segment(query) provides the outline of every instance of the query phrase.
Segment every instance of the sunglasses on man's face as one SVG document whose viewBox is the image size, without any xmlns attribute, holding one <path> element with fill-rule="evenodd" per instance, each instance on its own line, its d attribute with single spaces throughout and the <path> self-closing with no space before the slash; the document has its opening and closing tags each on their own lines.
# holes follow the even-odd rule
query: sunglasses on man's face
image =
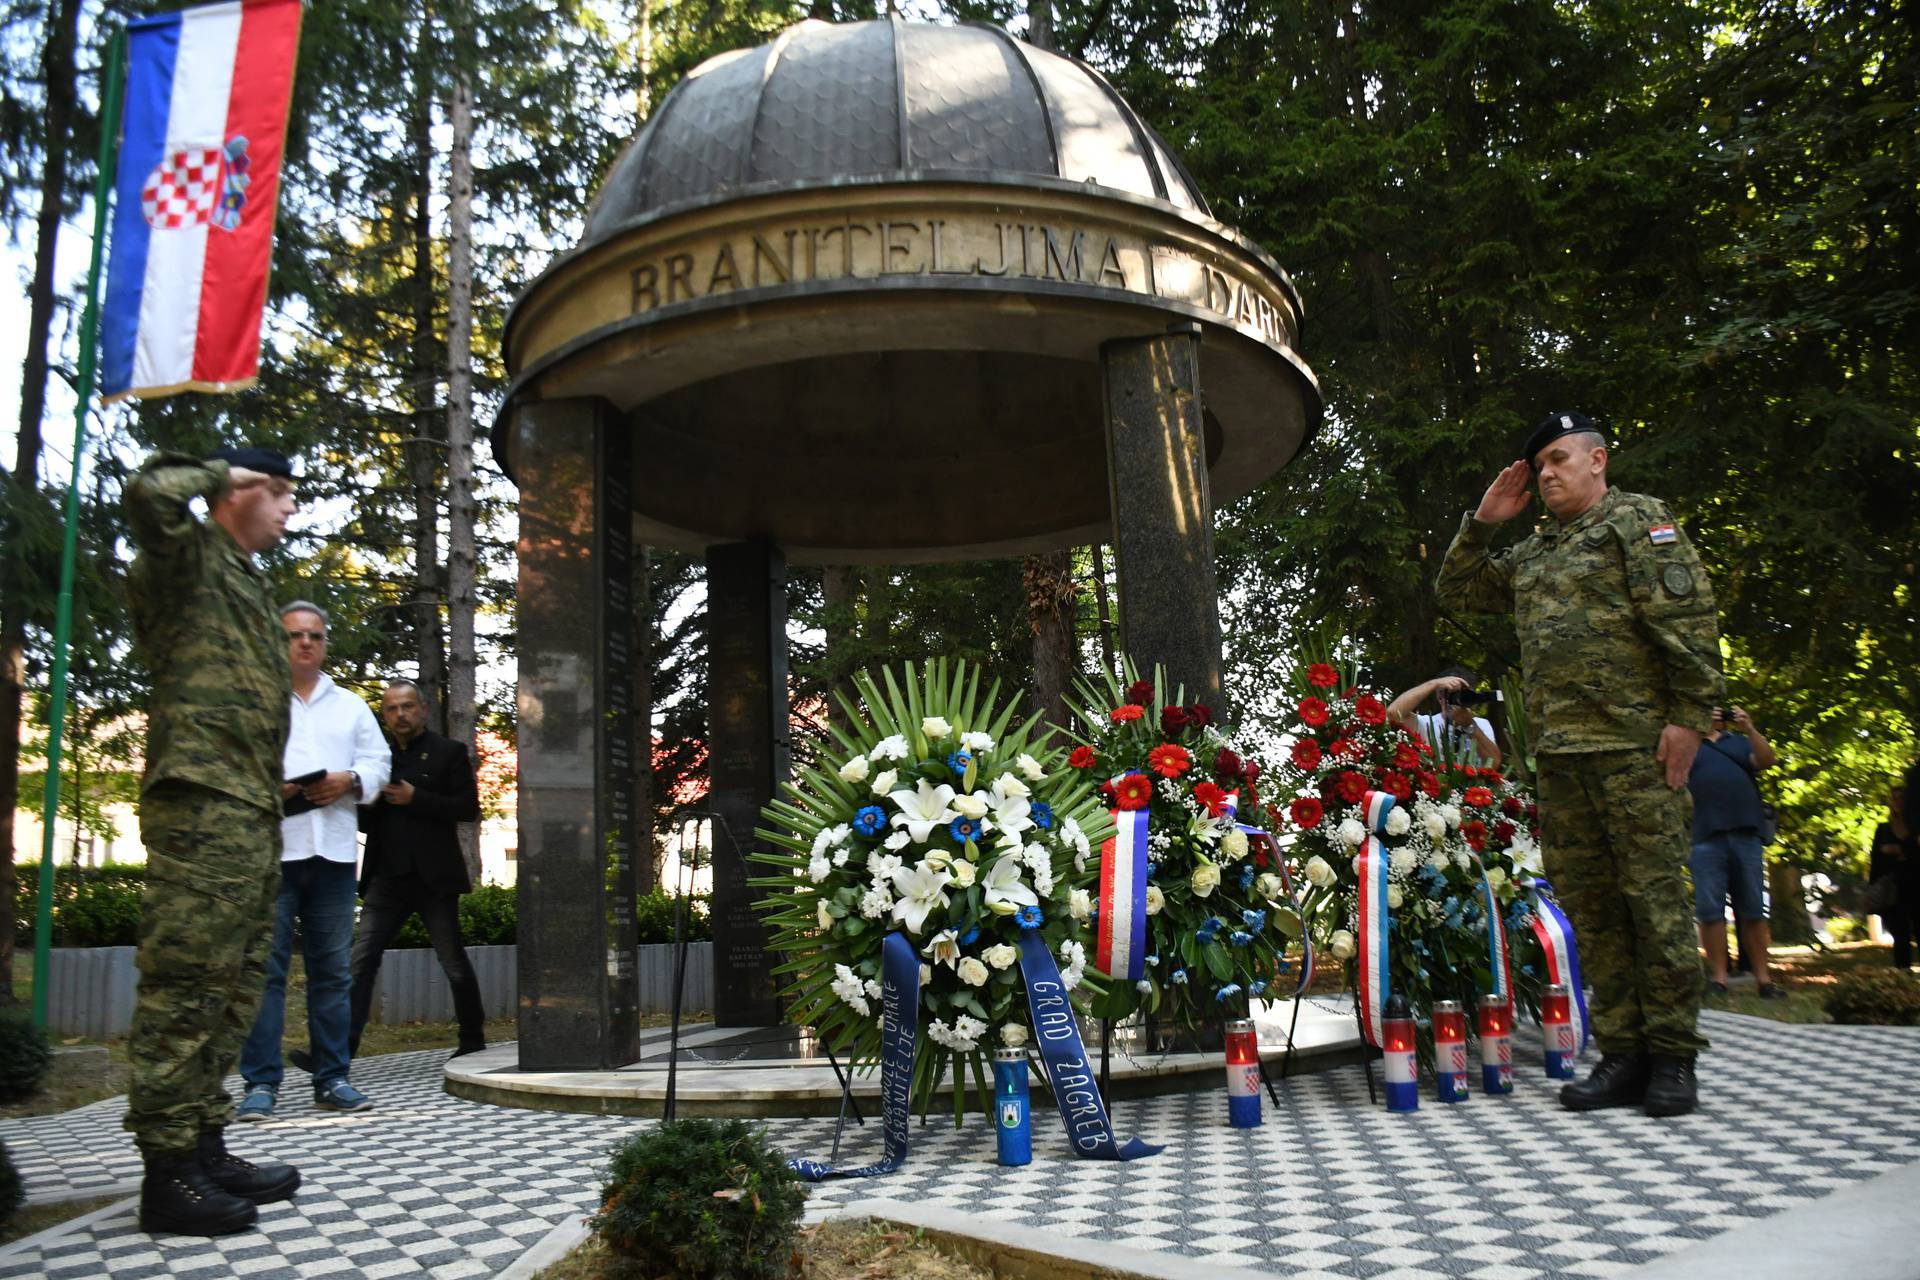
<svg viewBox="0 0 1920 1280">
<path fill-rule="evenodd" d="M 310 640 L 316 643 L 324 643 L 326 639 L 326 633 L 322 631 L 310 631 L 289 629 L 286 634 L 291 641 Z"/>
</svg>

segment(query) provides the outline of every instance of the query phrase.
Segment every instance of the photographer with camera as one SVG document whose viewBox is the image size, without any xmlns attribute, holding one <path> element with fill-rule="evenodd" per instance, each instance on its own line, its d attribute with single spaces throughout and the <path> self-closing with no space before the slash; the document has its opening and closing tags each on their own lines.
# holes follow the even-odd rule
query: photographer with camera
<svg viewBox="0 0 1920 1280">
<path fill-rule="evenodd" d="M 1491 722 L 1476 714 L 1476 709 L 1490 709 L 1496 700 L 1492 693 L 1476 691 L 1474 673 L 1462 666 L 1454 666 L 1435 677 L 1398 695 L 1388 708 L 1389 719 L 1404 729 L 1425 736 L 1447 760 L 1460 760 L 1471 744 L 1477 765 L 1498 769 L 1503 756 L 1494 739 Z M 1415 712 L 1430 696 L 1437 700 L 1438 713 L 1419 715 Z"/>
<path fill-rule="evenodd" d="M 1755 776 L 1776 762 L 1775 752 L 1743 707 L 1715 707 L 1711 711 L 1711 731 L 1692 763 L 1688 784 L 1695 803 L 1690 864 L 1700 942 L 1707 959 L 1709 992 L 1727 994 L 1729 962 L 1726 911 L 1731 896 L 1743 956 L 1750 957 L 1759 997 L 1771 1000 L 1786 998 L 1778 986 L 1770 982 L 1767 965 L 1770 931 L 1765 899 L 1764 834 L 1769 826 Z"/>
</svg>

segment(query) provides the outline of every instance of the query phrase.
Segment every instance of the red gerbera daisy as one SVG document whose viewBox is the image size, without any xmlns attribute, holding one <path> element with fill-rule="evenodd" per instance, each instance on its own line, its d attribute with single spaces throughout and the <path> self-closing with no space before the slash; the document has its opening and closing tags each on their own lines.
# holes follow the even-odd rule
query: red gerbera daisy
<svg viewBox="0 0 1920 1280">
<path fill-rule="evenodd" d="M 1211 816 L 1218 817 L 1223 813 L 1226 807 L 1226 792 L 1218 785 L 1209 781 L 1203 781 L 1195 786 L 1193 793 L 1194 800 L 1201 804 Z"/>
<path fill-rule="evenodd" d="M 1367 778 L 1359 772 L 1348 770 L 1339 775 L 1337 786 L 1338 792 L 1342 799 L 1349 803 L 1359 803 L 1369 788 Z"/>
<path fill-rule="evenodd" d="M 1323 816 L 1323 807 L 1320 801 L 1311 797 L 1301 797 L 1294 801 L 1290 810 L 1291 820 L 1304 831 L 1318 826 Z"/>
<path fill-rule="evenodd" d="M 1518 818 L 1524 813 L 1524 806 L 1518 798 L 1513 796 L 1509 796 L 1503 799 L 1501 806 L 1502 812 L 1511 818 Z"/>
<path fill-rule="evenodd" d="M 1492 792 L 1484 786 L 1475 786 L 1467 789 L 1464 795 L 1465 804 L 1477 808 L 1485 808 L 1491 805 L 1493 800 Z"/>
<path fill-rule="evenodd" d="M 1294 764 L 1304 770 L 1314 770 L 1320 765 L 1322 758 L 1322 751 L 1317 741 L 1311 738 L 1303 738 L 1295 741 L 1291 750 L 1291 757 Z"/>
<path fill-rule="evenodd" d="M 1498 845 L 1503 847 L 1510 844 L 1516 832 L 1516 826 L 1511 822 L 1503 819 L 1495 822 L 1492 831 L 1494 839 Z"/>
<path fill-rule="evenodd" d="M 1132 704 L 1124 704 L 1113 709 L 1110 714 L 1113 723 L 1126 723 L 1139 720 L 1144 715 L 1144 709 L 1140 705 Z"/>
<path fill-rule="evenodd" d="M 1420 761 L 1419 753 L 1410 745 L 1402 744 L 1396 748 L 1393 760 L 1394 767 L 1399 770 L 1410 771 L 1417 769 Z"/>
<path fill-rule="evenodd" d="M 1316 728 L 1324 726 L 1328 720 L 1328 711 L 1326 703 L 1319 698 L 1310 696 L 1301 700 L 1298 706 L 1298 714 L 1305 723 Z"/>
<path fill-rule="evenodd" d="M 1192 766 L 1192 754 L 1185 748 L 1176 744 L 1167 743 L 1155 748 L 1148 755 L 1149 766 L 1164 778 L 1178 778 Z"/>
<path fill-rule="evenodd" d="M 1310 666 L 1308 672 L 1309 683 L 1318 688 L 1331 688 L 1338 684 L 1339 676 L 1336 668 L 1327 663 L 1315 663 Z"/>
<path fill-rule="evenodd" d="M 1386 706 L 1372 695 L 1362 694 L 1355 701 L 1355 714 L 1360 721 L 1371 726 L 1377 726 L 1385 723 L 1387 717 Z"/>
<path fill-rule="evenodd" d="M 1435 773 L 1423 770 L 1418 773 L 1417 778 L 1420 790 L 1430 798 L 1438 798 L 1442 790 L 1441 781 Z"/>
<path fill-rule="evenodd" d="M 1461 833 L 1471 847 L 1477 852 L 1483 851 L 1485 846 L 1487 831 L 1485 823 L 1478 819 L 1473 819 L 1462 826 Z"/>
<path fill-rule="evenodd" d="M 1151 781 L 1143 774 L 1131 774 L 1119 780 L 1114 784 L 1116 796 L 1116 807 L 1122 810 L 1136 811 L 1147 808 L 1151 801 L 1152 789 Z"/>
<path fill-rule="evenodd" d="M 1096 752 L 1091 746 L 1083 745 L 1074 748 L 1070 753 L 1068 760 L 1069 767 L 1080 768 L 1089 768 L 1094 766 L 1097 760 Z"/>
</svg>

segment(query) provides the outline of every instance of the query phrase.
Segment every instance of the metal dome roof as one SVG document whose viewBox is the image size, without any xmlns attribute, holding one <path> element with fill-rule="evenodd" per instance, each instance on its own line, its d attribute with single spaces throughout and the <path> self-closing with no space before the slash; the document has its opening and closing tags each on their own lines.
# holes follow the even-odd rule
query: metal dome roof
<svg viewBox="0 0 1920 1280">
<path fill-rule="evenodd" d="M 995 27 L 930 25 L 890 18 L 843 24 L 807 20 L 787 29 L 768 44 L 718 55 L 699 66 L 671 92 L 601 185 L 582 243 L 590 243 L 656 211 L 737 195 L 746 190 L 887 175 L 921 178 L 954 174 L 1030 175 L 1106 188 L 1210 216 L 1210 210 L 1184 166 L 1098 72 L 1075 60 L 1022 43 Z"/>
</svg>

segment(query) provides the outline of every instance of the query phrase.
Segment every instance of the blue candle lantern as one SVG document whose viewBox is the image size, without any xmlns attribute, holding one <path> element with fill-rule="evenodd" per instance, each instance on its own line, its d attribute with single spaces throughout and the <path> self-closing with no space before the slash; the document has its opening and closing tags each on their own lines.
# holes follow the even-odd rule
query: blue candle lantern
<svg viewBox="0 0 1920 1280">
<path fill-rule="evenodd" d="M 1022 1166 L 1032 1162 L 1032 1138 L 1027 1055 L 1021 1048 L 1002 1048 L 996 1051 L 994 1067 L 995 1078 L 994 1101 L 999 1163 L 1006 1166 Z"/>
</svg>

